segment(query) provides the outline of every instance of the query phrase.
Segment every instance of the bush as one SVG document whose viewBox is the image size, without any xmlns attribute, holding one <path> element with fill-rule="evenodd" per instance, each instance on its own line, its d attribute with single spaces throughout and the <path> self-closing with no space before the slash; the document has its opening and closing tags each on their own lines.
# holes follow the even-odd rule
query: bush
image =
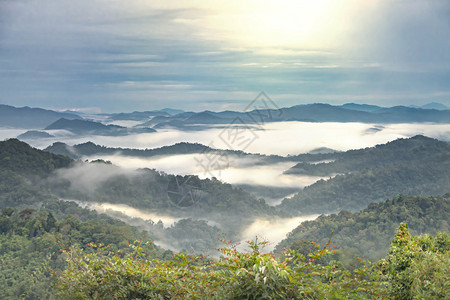
<svg viewBox="0 0 450 300">
<path fill-rule="evenodd" d="M 450 267 L 449 236 L 445 233 L 437 233 L 436 238 L 429 235 L 417 236 L 412 236 L 409 231 L 407 223 L 402 223 L 399 228 L 397 233 L 392 242 L 388 254 L 385 259 L 380 260 L 379 264 L 381 273 L 380 279 L 386 281 L 388 295 L 392 298 L 399 299 L 450 299 L 449 277 L 450 273 Z"/>
<path fill-rule="evenodd" d="M 91 253 L 86 253 L 77 248 L 72 248 L 66 252 L 68 266 L 64 272 L 59 276 L 57 286 L 60 296 L 66 299 L 208 299 L 284 299 L 304 298 L 309 299 L 356 298 L 360 299 L 377 294 L 377 283 L 369 281 L 366 277 L 369 268 L 357 269 L 353 273 L 330 266 L 324 266 L 315 263 L 333 250 L 327 245 L 306 257 L 293 250 L 287 250 L 285 261 L 278 261 L 272 253 L 262 253 L 261 249 L 267 242 L 249 242 L 250 251 L 241 252 L 229 244 L 220 250 L 222 257 L 218 261 L 209 262 L 203 257 L 197 257 L 184 254 L 177 254 L 169 261 L 146 258 L 142 243 L 138 242 L 131 245 L 134 251 L 127 255 L 111 252 L 104 246 L 90 245 L 96 250 Z"/>
</svg>

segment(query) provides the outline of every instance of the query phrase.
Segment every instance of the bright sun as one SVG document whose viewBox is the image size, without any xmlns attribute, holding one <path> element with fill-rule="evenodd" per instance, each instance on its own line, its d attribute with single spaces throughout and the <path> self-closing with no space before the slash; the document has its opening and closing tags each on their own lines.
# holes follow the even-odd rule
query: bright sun
<svg viewBox="0 0 450 300">
<path fill-rule="evenodd" d="M 230 42 L 235 46 L 266 48 L 270 47 L 301 48 L 305 49 L 312 48 L 323 48 L 332 47 L 341 41 L 350 26 L 355 9 L 361 6 L 362 1 L 348 0 L 294 0 L 260 1 L 220 1 L 196 2 L 204 9 L 205 14 L 196 19 L 182 20 L 180 21 L 197 26 L 199 36 Z"/>
</svg>

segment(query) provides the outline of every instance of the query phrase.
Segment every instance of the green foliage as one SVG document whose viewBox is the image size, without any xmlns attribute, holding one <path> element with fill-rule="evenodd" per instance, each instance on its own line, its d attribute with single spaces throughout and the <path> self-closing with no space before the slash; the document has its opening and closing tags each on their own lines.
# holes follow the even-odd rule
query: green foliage
<svg viewBox="0 0 450 300">
<path fill-rule="evenodd" d="M 436 156 L 445 155 L 449 155 L 450 147 L 447 143 L 423 136 L 419 135 L 406 139 L 400 139 L 384 144 L 368 148 L 343 152 L 338 152 L 322 154 L 303 154 L 296 157 L 303 161 L 285 172 L 288 174 L 301 174 L 319 176 L 329 176 L 333 174 L 340 174 L 352 172 L 372 167 L 396 163 L 409 163 L 421 160 L 427 160 Z M 311 162 L 320 161 L 331 161 L 332 162 L 326 162 L 311 164 Z"/>
<path fill-rule="evenodd" d="M 119 168 L 102 161 L 96 161 L 92 164 L 80 162 L 74 163 L 68 158 L 32 148 L 26 144 L 17 140 L 8 140 L 0 143 L 0 171 L 0 208 L 15 207 L 20 210 L 28 208 L 38 209 L 43 206 L 57 218 L 61 219 L 70 214 L 78 217 L 84 221 L 99 217 L 97 214 L 81 209 L 74 204 L 70 205 L 61 203 L 57 199 L 75 199 L 86 202 L 126 204 L 135 208 L 148 210 L 176 218 L 191 219 L 190 222 L 183 221 L 163 230 L 150 221 L 140 228 L 160 235 L 159 239 L 182 249 L 194 250 L 198 252 L 217 247 L 217 238 L 224 230 L 231 238 L 237 238 L 237 232 L 250 223 L 258 216 L 272 216 L 277 214 L 277 210 L 243 190 L 224 183 L 216 179 L 206 179 L 202 180 L 195 176 L 174 176 L 148 169 L 141 169 L 134 172 L 121 172 Z M 79 170 L 85 168 L 90 172 L 97 172 L 98 176 L 106 175 L 88 188 L 82 188 L 74 182 L 84 176 L 73 176 Z M 181 184 L 187 181 L 189 186 L 196 187 L 193 191 L 187 190 L 190 202 L 177 205 L 178 199 L 171 199 L 169 191 L 177 193 L 178 186 L 173 186 L 177 181 Z M 161 154 L 164 149 L 176 151 L 193 151 L 202 145 L 180 144 L 173 148 L 164 148 L 149 152 Z M 207 224 L 203 221 L 194 221 L 200 217 L 214 220 L 223 230 Z M 86 151 L 93 151 L 93 143 L 83 145 Z M 133 225 L 139 221 L 128 219 Z"/>
<path fill-rule="evenodd" d="M 202 257 L 189 256 L 181 253 L 175 254 L 171 260 L 165 261 L 146 255 L 143 242 L 131 244 L 132 252 L 126 255 L 108 250 L 105 246 L 90 245 L 97 251 L 86 253 L 76 247 L 64 251 L 68 267 L 58 275 L 56 287 L 59 291 L 59 296 L 65 299 L 250 299 L 448 299 L 450 295 L 448 280 L 450 263 L 448 243 L 450 239 L 447 233 L 438 233 L 435 238 L 429 235 L 419 236 L 410 236 L 407 223 L 402 223 L 395 237 L 392 241 L 389 254 L 377 263 L 374 268 L 362 261 L 361 267 L 350 271 L 346 270 L 331 262 L 322 262 L 333 252 L 329 242 L 322 247 L 316 245 L 316 250 L 306 255 L 288 248 L 281 259 L 276 257 L 271 253 L 263 253 L 262 249 L 267 242 L 249 242 L 249 251 L 238 251 L 236 246 L 227 242 L 225 247 L 218 249 L 222 255 L 219 260 L 209 261 Z M 441 245 L 447 245 L 439 251 Z"/>
<path fill-rule="evenodd" d="M 9 140 L 0 142 L 0 169 L 9 170 L 23 175 L 30 176 L 38 175 L 39 176 L 46 175 L 55 169 L 69 166 L 72 161 L 71 159 L 64 156 L 54 154 L 38 150 L 31 147 L 27 144 L 16 139 L 11 139 Z"/>
<path fill-rule="evenodd" d="M 421 136 L 417 136 L 410 139 L 400 139 L 384 145 L 380 145 L 374 148 L 350 151 L 333 155 L 337 158 L 335 162 L 313 165 L 300 164 L 297 168 L 301 173 L 311 175 L 331 176 L 335 174 L 341 174 L 327 180 L 321 180 L 305 188 L 294 197 L 284 200 L 279 209 L 287 213 L 299 212 L 303 214 L 312 213 L 333 213 L 343 210 L 355 211 L 364 208 L 371 203 L 377 203 L 400 194 L 427 196 L 443 194 L 449 192 L 448 188 L 450 181 L 450 144 Z"/>
<path fill-rule="evenodd" d="M 196 266 L 195 262 L 198 258 L 188 256 L 184 254 L 177 254 L 171 261 L 164 261 L 156 259 L 145 259 L 143 247 L 146 244 L 138 243 L 130 244 L 133 252 L 122 257 L 121 253 L 110 252 L 107 246 L 90 244 L 96 251 L 89 254 L 84 252 L 77 248 L 72 248 L 68 251 L 64 251 L 67 258 L 67 267 L 58 279 L 57 287 L 60 292 L 59 296 L 65 299 L 172 299 L 188 298 L 195 299 L 199 291 L 205 288 L 206 283 L 203 279 L 206 273 L 201 272 L 206 268 Z"/>
<path fill-rule="evenodd" d="M 50 268 L 57 272 L 64 269 L 65 263 L 60 251 L 61 248 L 65 249 L 73 245 L 78 245 L 83 249 L 90 249 L 85 246 L 92 242 L 103 241 L 109 243 L 111 249 L 117 251 L 121 249 L 128 250 L 128 241 L 142 237 L 138 230 L 119 221 L 101 217 L 84 222 L 73 216 L 69 216 L 58 222 L 52 213 L 30 209 L 25 209 L 20 211 L 10 208 L 4 208 L 0 217 L 0 299 L 52 299 L 55 292 L 53 288 L 54 280 L 51 276 Z M 152 244 L 147 252 L 156 257 L 164 257 L 168 255 Z"/>
<path fill-rule="evenodd" d="M 51 262 L 51 254 L 59 250 L 54 237 L 50 234 L 45 234 L 39 237 L 30 238 L 26 236 L 0 234 L 0 299 L 16 299 L 20 298 L 29 299 L 54 299 L 52 285 L 54 281 L 48 269 L 52 265 L 57 265 L 60 260 L 55 259 Z"/>
<path fill-rule="evenodd" d="M 178 249 L 184 249 L 198 253 L 205 253 L 218 247 L 217 238 L 223 234 L 223 231 L 215 226 L 209 226 L 205 220 L 182 219 L 170 227 L 164 230 L 161 237 L 163 241 L 165 240 Z"/>
<path fill-rule="evenodd" d="M 409 231 L 407 223 L 402 223 L 399 228 L 397 233 L 393 240 L 389 249 L 389 254 L 379 262 L 381 277 L 387 284 L 388 295 L 395 299 L 450 299 L 450 286 L 449 282 L 450 270 L 450 248 L 448 247 L 449 237 L 447 233 L 441 233 L 435 238 L 429 235 L 417 236 L 412 236 Z M 447 246 L 442 247 L 443 244 Z"/>
<path fill-rule="evenodd" d="M 365 267 L 352 273 L 338 269 L 333 266 L 323 266 L 315 262 L 330 253 L 331 249 L 326 246 L 309 255 L 308 258 L 292 250 L 288 252 L 285 261 L 278 261 L 273 254 L 260 252 L 265 243 L 249 242 L 250 252 L 238 252 L 235 247 L 229 246 L 219 249 L 222 254 L 221 260 L 205 263 L 204 257 L 193 257 L 177 253 L 170 262 L 157 259 L 149 259 L 145 257 L 142 243 L 132 244 L 134 251 L 123 257 L 118 253 L 108 251 L 106 247 L 93 245 L 97 252 L 85 253 L 74 247 L 65 252 L 68 265 L 64 272 L 59 276 L 57 286 L 60 296 L 66 299 L 198 299 L 302 299 L 362 299 L 372 296 L 381 291 L 377 282 L 366 280 L 369 268 Z"/>
<path fill-rule="evenodd" d="M 338 214 L 325 215 L 319 216 L 316 220 L 304 222 L 287 235 L 287 238 L 276 247 L 276 252 L 281 252 L 283 248 L 292 247 L 295 242 L 303 240 L 325 242 L 329 239 L 330 233 L 334 229 L 333 240 L 338 248 L 348 252 L 355 252 L 360 255 L 373 259 L 378 259 L 387 254 L 390 241 L 395 234 L 398 224 L 402 222 L 408 222 L 413 234 L 444 232 L 450 232 L 450 226 L 447 219 L 450 214 L 450 193 L 440 197 L 410 197 L 402 195 L 378 204 L 372 203 L 365 209 L 357 213 L 351 213 L 347 211 L 342 211 Z M 445 244 L 444 238 L 441 243 Z"/>
</svg>

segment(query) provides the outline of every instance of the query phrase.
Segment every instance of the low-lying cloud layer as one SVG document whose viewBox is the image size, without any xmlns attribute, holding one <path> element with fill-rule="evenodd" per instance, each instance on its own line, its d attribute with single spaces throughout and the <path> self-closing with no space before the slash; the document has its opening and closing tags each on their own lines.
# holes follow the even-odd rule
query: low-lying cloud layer
<svg viewBox="0 0 450 300">
<path fill-rule="evenodd" d="M 297 163 L 294 162 L 288 162 L 265 165 L 253 165 L 258 161 L 251 158 L 240 158 L 233 156 L 227 156 L 227 165 L 214 165 L 206 166 L 202 165 L 197 161 L 207 161 L 207 155 L 203 154 L 190 154 L 188 155 L 183 155 L 161 156 L 149 158 L 141 158 L 117 155 L 109 156 L 94 156 L 86 158 L 92 159 L 99 158 L 111 161 L 112 163 L 125 169 L 151 168 L 171 174 L 188 175 L 196 175 L 202 178 L 209 178 L 214 177 L 228 183 L 238 185 L 242 184 L 253 185 L 258 185 L 278 187 L 294 187 L 302 188 L 315 182 L 322 178 L 315 176 L 299 176 L 282 174 Z"/>
<path fill-rule="evenodd" d="M 308 152 L 321 147 L 325 147 L 341 151 L 363 148 L 385 143 L 400 138 L 409 137 L 420 134 L 446 141 L 450 141 L 450 124 L 440 124 L 419 123 L 411 124 L 383 124 L 343 123 L 277 122 L 279 123 L 266 123 L 263 130 L 254 131 L 257 137 L 244 151 L 248 152 L 265 154 L 292 155 Z M 100 156 L 86 157 L 90 159 L 102 158 L 111 161 L 116 165 L 128 170 L 132 170 L 140 168 L 151 168 L 171 174 L 195 174 L 202 178 L 214 176 L 219 179 L 232 184 L 262 185 L 280 187 L 296 187 L 301 188 L 317 181 L 320 177 L 283 175 L 283 172 L 296 163 L 281 163 L 261 166 L 256 164 L 254 157 L 248 157 L 244 159 L 232 156 L 224 157 L 225 161 L 218 164 L 208 165 L 208 159 L 203 154 L 190 154 L 144 158 L 140 158 L 117 155 L 113 156 Z M 94 136 L 80 138 L 67 135 L 62 132 L 51 132 L 57 137 L 53 138 L 27 141 L 32 145 L 43 148 L 56 141 L 61 141 L 71 144 L 76 144 L 91 141 L 97 144 L 112 147 L 137 148 L 154 148 L 181 142 L 197 142 L 216 148 L 229 149 L 220 138 L 224 134 L 224 129 L 212 128 L 208 130 L 187 132 L 167 129 L 155 133 L 134 135 L 118 137 Z M 123 171 L 107 167 L 108 173 L 104 170 L 94 171 L 99 167 L 89 166 L 78 166 L 70 174 L 62 175 L 70 179 L 76 179 L 81 188 L 90 189 L 94 182 L 100 181 Z M 22 132 L 17 130 L 5 129 L 0 129 L 0 138 L 14 137 Z M 236 146 L 234 150 L 243 150 Z"/>
<path fill-rule="evenodd" d="M 450 125 L 446 124 L 415 123 L 401 124 L 381 124 L 345 123 L 335 123 L 327 122 L 321 123 L 299 122 L 277 122 L 264 124 L 264 130 L 253 131 L 258 136 L 245 150 L 234 144 L 234 150 L 243 150 L 254 153 L 286 155 L 293 155 L 307 152 L 320 147 L 325 147 L 342 151 L 367 147 L 388 142 L 398 138 L 409 137 L 420 134 L 450 142 Z M 65 136 L 58 132 L 51 132 L 56 138 L 27 141 L 33 145 L 41 149 L 56 141 L 65 142 L 72 145 L 91 141 L 97 144 L 112 147 L 135 148 L 142 149 L 159 147 L 174 144 L 178 142 L 196 142 L 216 148 L 225 149 L 230 148 L 220 138 L 226 129 L 212 128 L 208 130 L 196 131 L 182 131 L 174 129 L 165 129 L 154 133 L 133 135 L 117 137 L 103 136 L 93 136 L 81 137 Z M 0 129 L 0 138 L 10 138 L 26 131 L 13 131 L 9 129 Z"/>
<path fill-rule="evenodd" d="M 138 175 L 138 172 L 134 170 L 121 168 L 117 166 L 98 163 L 84 164 L 86 163 L 79 163 L 70 168 L 62 169 L 57 170 L 55 176 L 59 179 L 64 179 L 70 181 L 71 189 L 88 192 L 92 192 L 104 182 L 113 177 L 119 175 L 133 176 Z"/>
<path fill-rule="evenodd" d="M 302 222 L 316 219 L 320 215 L 308 215 L 308 216 L 289 218 L 264 219 L 260 219 L 256 220 L 242 232 L 242 240 L 241 244 L 244 244 L 245 241 L 249 241 L 253 240 L 257 237 L 261 240 L 269 241 L 269 244 L 265 247 L 264 251 L 272 251 L 278 243 L 285 238 L 287 233 L 291 231 L 301 224 Z"/>
<path fill-rule="evenodd" d="M 62 199 L 65 201 L 69 201 L 77 203 L 79 206 L 93 210 L 94 210 L 100 213 L 104 213 L 112 216 L 117 217 L 114 213 L 120 213 L 128 217 L 133 218 L 139 218 L 143 220 L 150 220 L 156 223 L 161 220 L 166 228 L 181 219 L 170 216 L 155 213 L 134 208 L 124 204 L 99 203 L 93 202 L 87 202 L 69 199 Z"/>
<path fill-rule="evenodd" d="M 286 234 L 291 231 L 303 222 L 316 219 L 319 215 L 310 215 L 306 216 L 289 218 L 281 218 L 259 219 L 256 220 L 248 226 L 240 233 L 241 239 L 239 249 L 246 249 L 246 241 L 250 241 L 255 240 L 256 237 L 261 240 L 265 240 L 270 242 L 264 249 L 266 252 L 273 251 L 274 247 L 282 240 L 286 238 Z M 104 213 L 116 218 L 118 218 L 117 212 L 129 218 L 138 218 L 146 221 L 150 220 L 156 223 L 161 220 L 165 228 L 168 228 L 181 219 L 179 218 L 134 208 L 124 204 L 99 203 L 91 202 L 87 202 L 69 199 L 64 199 L 62 200 L 74 202 L 82 207 L 94 210 L 100 213 Z M 163 244 L 159 241 L 156 242 L 160 245 L 177 251 L 169 244 Z M 217 225 L 213 222 L 207 222 L 211 225 Z"/>
</svg>

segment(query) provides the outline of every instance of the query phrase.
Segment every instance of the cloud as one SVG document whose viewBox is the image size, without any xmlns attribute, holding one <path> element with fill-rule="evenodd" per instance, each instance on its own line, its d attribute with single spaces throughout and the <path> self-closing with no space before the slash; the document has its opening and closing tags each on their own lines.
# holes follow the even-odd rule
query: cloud
<svg viewBox="0 0 450 300">
<path fill-rule="evenodd" d="M 252 153 L 287 155 L 294 155 L 308 152 L 317 148 L 324 147 L 342 151 L 370 147 L 400 138 L 409 137 L 420 134 L 446 141 L 450 141 L 450 133 L 449 126 L 445 124 L 383 124 L 378 131 L 369 130 L 377 124 L 349 123 L 318 123 L 296 122 L 282 122 L 280 123 L 266 123 L 263 131 L 258 131 L 258 137 L 245 151 Z M 260 165 L 257 157 L 238 157 L 233 155 L 222 157 L 218 160 L 211 160 L 209 156 L 198 154 L 159 156 L 147 158 L 129 157 L 118 154 L 85 157 L 84 159 L 95 159 L 100 158 L 111 161 L 116 165 L 131 171 L 140 168 L 151 168 L 173 174 L 195 174 L 202 178 L 214 176 L 222 181 L 237 185 L 243 184 L 301 188 L 317 181 L 321 177 L 284 175 L 283 172 L 293 166 L 296 162 L 287 162 L 264 165 Z M 223 129 L 214 128 L 209 130 L 193 132 L 186 132 L 171 130 L 149 134 L 145 134 L 122 137 L 87 137 L 83 139 L 66 139 L 69 144 L 89 141 L 111 147 L 140 148 L 155 148 L 180 142 L 196 142 L 224 149 L 228 147 L 217 138 Z M 99 169 L 100 176 L 90 179 L 88 173 L 91 167 L 96 173 L 97 167 L 88 165 L 76 168 L 69 179 L 85 178 L 88 185 L 120 171 L 113 168 Z M 51 142 L 47 139 L 43 143 L 47 145 Z"/>
<path fill-rule="evenodd" d="M 89 192 L 94 192 L 102 183 L 115 176 L 121 175 L 130 176 L 138 176 L 138 171 L 127 169 L 123 169 L 113 165 L 90 163 L 78 163 L 74 166 L 69 168 L 60 169 L 56 170 L 55 178 L 64 179 L 70 181 L 70 188 L 75 190 Z"/>
<path fill-rule="evenodd" d="M 143 220 L 150 220 L 156 223 L 161 220 L 165 227 L 169 227 L 182 218 L 176 218 L 172 216 L 169 216 L 134 208 L 124 204 L 99 203 L 95 202 L 85 202 L 76 200 L 62 199 L 65 201 L 69 201 L 74 202 L 81 206 L 81 207 L 86 208 L 110 215 L 114 217 L 118 216 L 114 213 L 120 213 L 128 217 L 133 218 L 139 218 Z"/>
<path fill-rule="evenodd" d="M 119 167 L 129 169 L 146 168 L 150 168 L 165 172 L 169 174 L 192 175 L 197 175 L 201 178 L 208 178 L 215 177 L 227 183 L 238 185 L 244 184 L 269 186 L 278 187 L 287 187 L 302 188 L 315 182 L 322 178 L 314 176 L 306 176 L 284 175 L 283 172 L 295 165 L 295 162 L 271 164 L 265 165 L 255 165 L 259 160 L 255 158 L 240 158 L 232 156 L 223 157 L 226 161 L 226 165 L 215 164 L 205 165 L 198 162 L 207 162 L 211 155 L 197 154 L 179 155 L 161 156 L 149 158 L 128 157 L 120 155 L 97 156 L 87 157 L 88 159 L 101 158 L 112 162 Z"/>
<path fill-rule="evenodd" d="M 7 104 L 49 107 L 100 107 L 103 112 L 158 109 L 168 106 L 189 109 L 202 105 L 209 109 L 221 108 L 224 100 L 250 101 L 262 89 L 280 101 L 279 105 L 304 103 L 318 100 L 341 103 L 349 99 L 368 99 L 374 103 L 385 103 L 419 104 L 432 101 L 448 102 L 447 97 L 437 94 L 449 92 L 449 46 L 448 0 L 419 1 L 335 1 L 331 0 L 309 1 L 248 1 L 234 5 L 227 1 L 206 2 L 166 1 L 57 1 L 18 0 L 2 2 L 0 13 L 1 26 L 0 37 L 0 95 Z M 402 95 L 390 99 L 390 95 Z"/>
<path fill-rule="evenodd" d="M 282 240 L 286 238 L 286 235 L 302 223 L 302 222 L 316 219 L 320 215 L 310 215 L 308 216 L 299 217 L 291 218 L 283 218 L 261 219 L 256 220 L 241 233 L 242 240 L 241 241 L 241 248 L 245 248 L 245 241 L 254 241 L 257 236 L 260 240 L 267 241 L 270 243 L 263 249 L 268 252 L 273 250 L 278 243 Z"/>
<path fill-rule="evenodd" d="M 245 151 L 252 153 L 287 155 L 294 155 L 308 152 L 320 147 L 325 147 L 342 151 L 374 146 L 399 138 L 409 137 L 420 134 L 446 141 L 450 141 L 450 132 L 447 124 L 418 123 L 404 124 L 383 124 L 383 130 L 373 134 L 366 134 L 367 130 L 371 128 L 377 124 L 349 123 L 331 123 L 327 122 L 321 123 L 295 122 L 278 122 L 274 123 L 266 123 L 263 130 L 257 131 L 258 138 L 253 141 Z M 220 149 L 227 149 L 228 147 L 219 137 L 225 129 L 213 127 L 207 130 L 186 132 L 173 129 L 166 129 L 153 133 L 115 137 L 111 136 L 90 136 L 82 137 L 74 136 L 65 131 L 50 131 L 55 138 L 26 141 L 33 146 L 40 148 L 44 148 L 55 142 L 60 141 L 72 145 L 91 141 L 102 146 L 143 149 L 151 149 L 183 142 L 199 143 Z M 0 128 L 0 139 L 13 138 L 27 130 L 16 130 L 5 128 Z M 159 165 L 164 165 L 163 160 Z"/>
</svg>

